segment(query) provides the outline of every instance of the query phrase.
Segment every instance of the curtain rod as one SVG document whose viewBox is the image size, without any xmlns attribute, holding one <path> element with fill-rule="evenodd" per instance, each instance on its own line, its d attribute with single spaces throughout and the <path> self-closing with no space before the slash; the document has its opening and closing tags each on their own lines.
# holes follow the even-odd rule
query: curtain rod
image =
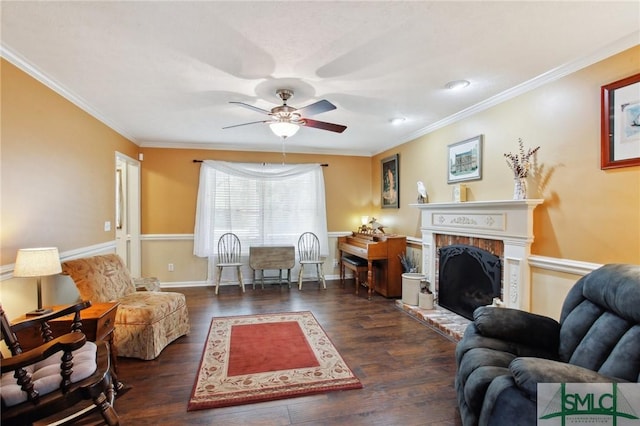
<svg viewBox="0 0 640 426">
<path fill-rule="evenodd" d="M 203 161 L 204 160 L 193 159 L 193 163 L 202 163 Z M 319 164 L 323 167 L 327 167 L 330 165 L 326 163 L 323 164 Z M 262 164 L 264 165 L 268 164 L 263 162 Z"/>
</svg>

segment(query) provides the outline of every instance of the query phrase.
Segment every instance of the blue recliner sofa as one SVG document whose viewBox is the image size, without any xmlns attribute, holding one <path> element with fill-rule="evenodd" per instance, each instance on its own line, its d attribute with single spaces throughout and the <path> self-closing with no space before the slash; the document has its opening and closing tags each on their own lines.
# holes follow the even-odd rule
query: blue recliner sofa
<svg viewBox="0 0 640 426">
<path fill-rule="evenodd" d="M 563 304 L 559 323 L 553 319 L 514 309 L 483 306 L 474 311 L 474 318 L 456 348 L 457 371 L 455 383 L 461 416 L 465 426 L 480 425 L 537 425 L 537 383 L 576 383 L 625 382 L 640 383 L 640 265 L 609 264 L 597 269 L 578 280 L 568 294 Z"/>
</svg>

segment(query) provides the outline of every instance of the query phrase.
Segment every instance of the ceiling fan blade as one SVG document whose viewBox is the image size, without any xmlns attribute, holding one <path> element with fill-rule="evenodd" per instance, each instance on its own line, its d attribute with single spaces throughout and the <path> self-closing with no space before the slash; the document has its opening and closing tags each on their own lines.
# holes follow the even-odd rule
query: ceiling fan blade
<svg viewBox="0 0 640 426">
<path fill-rule="evenodd" d="M 341 133 L 348 127 L 342 125 L 325 122 L 304 118 L 301 120 L 303 126 L 310 127 Z"/>
<path fill-rule="evenodd" d="M 236 104 L 249 109 L 265 114 L 270 114 L 271 111 L 268 111 L 258 107 L 242 102 L 235 101 L 231 101 L 228 103 Z"/>
<path fill-rule="evenodd" d="M 332 110 L 336 109 L 336 106 L 330 102 L 326 100 L 322 100 L 298 109 L 296 112 L 302 115 L 313 115 Z"/>
<path fill-rule="evenodd" d="M 272 121 L 270 120 L 260 120 L 262 121 L 257 121 L 240 124 L 223 127 L 222 129 L 226 129 L 238 127 L 255 124 L 260 123 L 266 123 Z"/>
</svg>

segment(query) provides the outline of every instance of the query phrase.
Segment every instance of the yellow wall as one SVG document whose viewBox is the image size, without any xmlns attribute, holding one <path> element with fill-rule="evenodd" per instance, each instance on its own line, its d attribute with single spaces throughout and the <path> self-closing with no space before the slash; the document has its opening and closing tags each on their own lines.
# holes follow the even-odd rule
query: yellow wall
<svg viewBox="0 0 640 426">
<path fill-rule="evenodd" d="M 1 81 L 0 177 L 1 193 L 0 222 L 0 265 L 14 264 L 17 249 L 31 247 L 56 246 L 62 252 L 114 241 L 115 231 L 104 232 L 104 221 L 114 223 L 115 209 L 115 151 L 134 157 L 138 150 L 137 146 L 65 99 L 2 59 L 0 63 Z M 11 318 L 36 307 L 36 288 L 34 279 L 16 278 L 0 282 L 0 300 Z M 49 284 L 50 278 L 43 279 L 43 295 L 46 302 L 50 289 L 61 290 Z"/>
<path fill-rule="evenodd" d="M 2 59 L 1 66 L 1 101 L 2 105 L 1 152 L 1 214 L 0 265 L 14 263 L 18 248 L 46 246 L 55 246 L 64 251 L 113 240 L 115 236 L 114 231 L 104 232 L 104 221 L 114 223 L 115 201 L 115 151 L 135 157 L 138 147 L 65 99 Z"/>
<path fill-rule="evenodd" d="M 287 154 L 286 161 L 330 163 L 325 170 L 329 232 L 353 231 L 360 223 L 360 215 L 373 215 L 392 232 L 420 237 L 418 210 L 407 205 L 416 200 L 416 180 L 423 180 L 427 185 L 431 202 L 451 201 L 451 186 L 446 183 L 446 146 L 482 133 L 485 137 L 482 180 L 469 182 L 469 200 L 511 199 L 513 180 L 501 154 L 517 150 L 517 139 L 522 137 L 527 146 L 541 146 L 538 158 L 538 175 L 533 178 L 530 196 L 544 198 L 546 202 L 535 210 L 535 255 L 597 263 L 619 262 L 640 263 L 640 167 L 600 171 L 600 86 L 639 72 L 640 46 L 592 66 L 372 158 L 347 156 Z M 141 166 L 142 190 L 142 234 L 192 234 L 199 165 L 192 162 L 193 158 L 218 160 L 282 162 L 281 152 L 266 153 L 140 148 L 4 60 L 1 64 L 1 198 L 0 265 L 13 264 L 18 247 L 55 245 L 63 252 L 114 241 L 115 233 L 103 231 L 104 221 L 114 222 L 114 175 L 116 150 L 136 159 L 138 151 L 145 153 Z M 203 263 L 193 258 L 189 241 L 164 241 L 160 238 L 143 243 L 143 275 L 166 274 L 166 256 L 180 256 L 183 268 L 162 281 L 203 281 Z M 380 189 L 380 159 L 395 153 L 400 153 L 400 209 L 379 209 Z M 535 270 L 533 276 L 545 281 L 531 299 L 539 306 L 551 297 L 563 300 L 567 278 Z M 15 279 L 0 282 L 0 300 L 6 301 L 5 289 L 16 290 Z M 31 310 L 32 296 L 16 303 Z M 36 288 L 23 288 L 31 296 Z"/>
<path fill-rule="evenodd" d="M 246 162 L 267 162 L 278 163 L 283 161 L 282 152 L 245 152 L 180 149 L 143 148 L 144 160 L 142 164 L 142 233 L 148 237 L 142 241 L 142 270 L 145 275 L 155 276 L 166 286 L 176 283 L 197 285 L 207 280 L 207 260 L 193 256 L 193 239 L 188 235 L 194 233 L 195 213 L 200 166 L 194 159 L 201 159 Z M 289 163 L 316 163 L 329 164 L 323 170 L 329 232 L 355 230 L 360 224 L 360 216 L 369 214 L 371 195 L 371 159 L 367 157 L 327 155 L 286 154 L 285 161 Z M 335 249 L 336 242 L 332 240 L 331 252 L 324 266 L 324 273 L 328 276 L 336 276 L 340 273 L 333 265 L 333 259 L 337 257 Z M 173 264 L 173 270 L 169 271 L 167 265 Z"/>
<path fill-rule="evenodd" d="M 279 163 L 283 161 L 282 153 L 221 151 L 186 149 L 173 149 L 143 148 L 144 160 L 142 164 L 142 234 L 178 234 L 193 233 L 200 164 L 192 161 L 198 159 L 244 162 L 266 162 Z M 328 230 L 335 231 L 355 229 L 359 224 L 360 216 L 369 212 L 371 195 L 371 159 L 367 157 L 324 155 L 286 154 L 285 161 L 289 163 L 316 163 L 329 164 L 324 169 Z"/>
<path fill-rule="evenodd" d="M 380 205 L 380 159 L 399 152 L 401 209 L 377 209 L 376 215 L 382 224 L 388 224 L 400 233 L 419 236 L 419 212 L 407 204 L 416 202 L 416 182 L 421 179 L 427 186 L 430 202 L 451 202 L 452 185 L 447 184 L 446 162 L 448 145 L 480 134 L 484 134 L 483 175 L 481 180 L 468 182 L 468 200 L 512 199 L 513 177 L 503 157 L 504 152 L 518 152 L 517 138 L 522 138 L 526 147 L 539 147 L 536 173 L 529 182 L 530 198 L 544 198 L 544 204 L 535 209 L 535 241 L 532 248 L 533 254 L 596 263 L 640 263 L 640 167 L 600 170 L 600 86 L 640 72 L 640 47 L 636 47 L 613 57 L 403 145 L 375 156 L 372 160 L 373 201 Z"/>
</svg>

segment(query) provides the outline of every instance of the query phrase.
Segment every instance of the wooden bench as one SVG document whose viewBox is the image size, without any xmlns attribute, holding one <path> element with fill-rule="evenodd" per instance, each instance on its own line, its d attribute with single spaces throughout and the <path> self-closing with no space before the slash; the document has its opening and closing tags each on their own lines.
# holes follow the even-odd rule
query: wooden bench
<svg viewBox="0 0 640 426">
<path fill-rule="evenodd" d="M 368 265 L 366 260 L 355 256 L 343 255 L 341 259 L 340 278 L 341 282 L 341 286 L 344 287 L 345 269 L 349 269 L 353 272 L 355 280 L 355 293 L 357 296 L 359 289 L 360 285 L 367 286 L 367 281 Z"/>
</svg>

